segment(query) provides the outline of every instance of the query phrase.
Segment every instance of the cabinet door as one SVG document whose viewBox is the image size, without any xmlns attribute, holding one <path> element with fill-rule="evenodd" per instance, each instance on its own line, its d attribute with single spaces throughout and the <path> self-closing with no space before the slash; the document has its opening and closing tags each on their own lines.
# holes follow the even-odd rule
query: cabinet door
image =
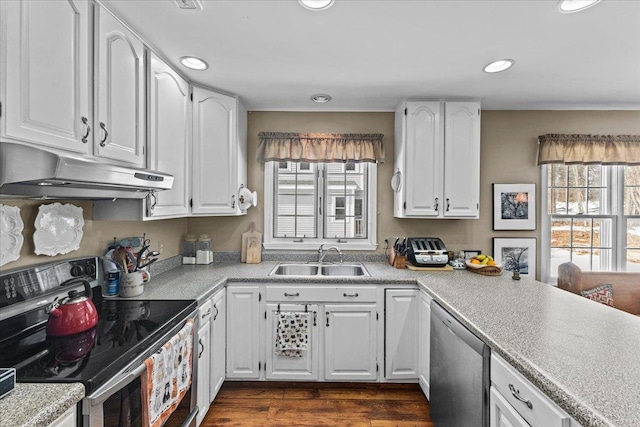
<svg viewBox="0 0 640 427">
<path fill-rule="evenodd" d="M 418 378 L 418 364 L 419 360 L 418 329 L 421 325 L 418 321 L 418 315 L 419 291 L 415 289 L 386 289 L 385 294 L 385 379 L 413 379 Z"/>
<path fill-rule="evenodd" d="M 227 292 L 227 378 L 235 378 L 258 379 L 260 375 L 260 350 L 261 322 L 259 298 L 259 286 L 229 286 Z"/>
<path fill-rule="evenodd" d="M 210 356 L 210 330 L 211 326 L 209 320 L 200 327 L 198 334 L 198 343 L 197 390 L 197 405 L 199 409 L 197 417 L 197 425 L 199 425 L 205 417 L 209 407 L 210 402 L 209 397 Z"/>
<path fill-rule="evenodd" d="M 318 380 L 319 361 L 318 318 L 318 306 L 314 304 L 289 304 L 285 303 L 277 304 L 267 304 L 266 353 L 266 378 L 282 380 L 302 380 L 313 381 Z M 289 355 L 282 355 L 276 354 L 277 330 L 281 313 L 294 312 L 307 313 L 308 319 L 308 339 L 307 350 L 300 351 L 300 357 Z"/>
<path fill-rule="evenodd" d="M 405 216 L 436 217 L 442 209 L 443 145 L 442 102 L 407 102 L 406 138 L 405 161 L 405 168 L 403 180 L 406 207 Z"/>
<path fill-rule="evenodd" d="M 91 35 L 89 29 L 91 3 L 83 0 L 63 1 L 0 1 L 0 8 L 3 31 L 1 35 L 3 47 L 5 69 L 0 71 L 2 82 L 0 93 L 3 109 L 2 136 L 15 139 L 88 154 L 91 140 L 89 98 L 90 81 L 89 77 L 90 45 Z"/>
<path fill-rule="evenodd" d="M 157 192 L 154 196 L 147 198 L 147 215 L 153 217 L 187 216 L 189 209 L 190 170 L 190 98 L 188 83 L 153 53 L 150 53 L 149 90 L 149 104 L 148 108 L 149 124 L 149 168 L 168 173 L 175 177 L 172 190 Z"/>
<path fill-rule="evenodd" d="M 145 163 L 145 141 L 144 134 L 146 121 L 144 115 L 145 88 L 144 71 L 144 47 L 142 42 L 107 11 L 96 6 L 95 53 L 96 111 L 94 152 L 96 156 L 109 158 L 143 167 Z"/>
<path fill-rule="evenodd" d="M 376 339 L 376 305 L 362 304 L 334 305 L 326 304 L 325 308 L 324 331 L 324 356 L 325 380 L 377 380 Z"/>
<path fill-rule="evenodd" d="M 490 389 L 490 427 L 529 427 L 529 425 L 502 396 L 493 385 Z"/>
<path fill-rule="evenodd" d="M 209 402 L 214 400 L 225 379 L 226 359 L 226 290 L 223 288 L 211 298 L 213 311 L 211 321 L 212 326 L 211 331 L 211 355 L 209 389 Z"/>
<path fill-rule="evenodd" d="M 480 104 L 476 102 L 445 102 L 445 119 L 444 190 L 444 207 L 443 216 L 448 217 L 479 217 L 480 153 Z"/>
<path fill-rule="evenodd" d="M 426 292 L 421 291 L 418 311 L 419 337 L 419 363 L 418 367 L 419 379 L 419 383 L 427 399 L 429 398 L 430 368 L 430 304 L 432 299 Z"/>
<path fill-rule="evenodd" d="M 193 87 L 193 205 L 192 214 L 227 215 L 234 215 L 237 211 L 237 194 L 239 187 L 237 180 L 238 149 L 236 129 L 237 100 L 235 98 L 198 87 Z"/>
</svg>

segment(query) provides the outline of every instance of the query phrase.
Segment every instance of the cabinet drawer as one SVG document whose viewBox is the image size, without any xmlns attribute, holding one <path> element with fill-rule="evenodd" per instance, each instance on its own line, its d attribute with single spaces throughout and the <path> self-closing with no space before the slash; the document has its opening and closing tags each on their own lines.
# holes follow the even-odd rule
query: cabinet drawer
<svg viewBox="0 0 640 427">
<path fill-rule="evenodd" d="M 518 372 L 497 355 L 492 354 L 491 359 L 491 383 L 500 393 L 505 399 L 531 426 L 566 427 L 570 427 L 570 417 L 561 409 Z"/>
<path fill-rule="evenodd" d="M 212 304 L 211 299 L 210 299 L 200 306 L 198 311 L 199 319 L 199 325 L 201 326 L 203 325 L 207 322 L 209 322 L 212 314 Z"/>
<path fill-rule="evenodd" d="M 289 301 L 312 302 L 376 302 L 377 286 L 323 286 L 293 285 L 291 286 L 267 286 L 266 291 L 266 295 L 267 301 L 273 301 L 282 302 Z"/>
</svg>

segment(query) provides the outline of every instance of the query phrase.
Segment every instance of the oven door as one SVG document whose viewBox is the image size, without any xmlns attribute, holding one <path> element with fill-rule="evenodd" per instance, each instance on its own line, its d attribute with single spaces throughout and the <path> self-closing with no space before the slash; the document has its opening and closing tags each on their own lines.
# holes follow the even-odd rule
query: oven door
<svg viewBox="0 0 640 427">
<path fill-rule="evenodd" d="M 142 414 L 142 405 L 141 376 L 146 371 L 145 359 L 156 351 L 184 326 L 184 322 L 174 328 L 153 344 L 140 360 L 131 364 L 132 368 L 124 370 L 89 396 L 85 397 L 82 402 L 82 427 L 143 427 Z M 196 427 L 196 416 L 198 412 L 197 401 L 197 359 L 192 351 L 193 363 L 191 386 L 176 409 L 163 425 L 169 427 Z M 195 319 L 194 330 L 194 349 L 197 348 L 197 316 L 195 312 L 188 317 Z"/>
</svg>

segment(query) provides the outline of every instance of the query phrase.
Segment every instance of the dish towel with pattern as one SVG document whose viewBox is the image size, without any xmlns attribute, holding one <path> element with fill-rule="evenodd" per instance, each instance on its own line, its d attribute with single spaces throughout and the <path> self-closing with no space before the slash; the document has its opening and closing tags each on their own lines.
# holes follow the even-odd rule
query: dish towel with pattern
<svg viewBox="0 0 640 427">
<path fill-rule="evenodd" d="M 162 426 L 177 407 L 189 388 L 192 379 L 193 331 L 194 319 L 188 319 L 183 328 L 155 353 L 145 360 L 146 369 L 141 378 L 142 398 L 143 426 L 154 427 Z"/>
<path fill-rule="evenodd" d="M 276 355 L 292 357 L 302 357 L 302 351 L 306 351 L 308 347 L 309 321 L 311 312 L 279 312 L 277 317 L 278 321 L 276 332 L 276 336 L 275 351 Z"/>
</svg>

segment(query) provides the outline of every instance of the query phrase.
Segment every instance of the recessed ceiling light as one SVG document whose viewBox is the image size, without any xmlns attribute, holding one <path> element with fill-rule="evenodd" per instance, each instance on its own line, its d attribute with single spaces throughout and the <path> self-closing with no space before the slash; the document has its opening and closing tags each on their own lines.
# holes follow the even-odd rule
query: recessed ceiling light
<svg viewBox="0 0 640 427">
<path fill-rule="evenodd" d="M 199 58 L 195 57 L 187 56 L 185 56 L 180 58 L 181 62 L 185 67 L 196 70 L 205 70 L 209 67 L 207 63 L 203 60 Z"/>
<path fill-rule="evenodd" d="M 483 71 L 489 73 L 495 73 L 507 70 L 514 65 L 515 61 L 512 59 L 502 59 L 500 60 L 494 61 L 490 63 L 483 68 Z"/>
<path fill-rule="evenodd" d="M 317 103 L 324 103 L 328 102 L 333 98 L 329 95 L 325 94 L 315 94 L 310 97 L 311 100 Z"/>
<path fill-rule="evenodd" d="M 298 0 L 301 5 L 306 8 L 314 11 L 325 10 L 332 6 L 335 0 Z"/>
<path fill-rule="evenodd" d="M 558 3 L 558 8 L 560 12 L 565 13 L 572 13 L 581 11 L 591 7 L 600 2 L 602 0 L 560 0 Z"/>
</svg>

